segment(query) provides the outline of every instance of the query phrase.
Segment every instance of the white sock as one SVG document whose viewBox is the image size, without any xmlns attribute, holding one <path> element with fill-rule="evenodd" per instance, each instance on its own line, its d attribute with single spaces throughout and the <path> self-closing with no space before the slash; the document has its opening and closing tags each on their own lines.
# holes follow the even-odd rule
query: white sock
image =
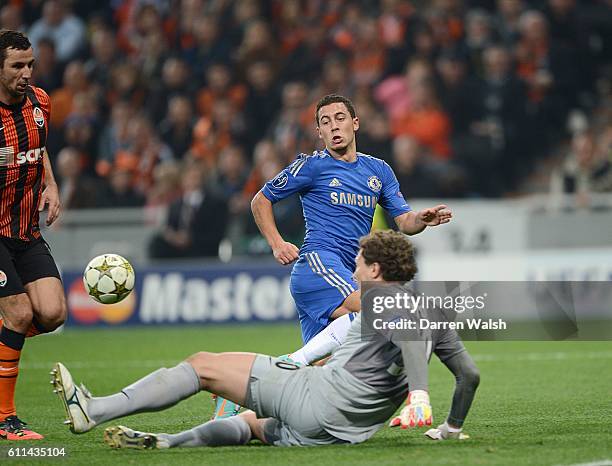
<svg viewBox="0 0 612 466">
<path fill-rule="evenodd" d="M 451 427 L 448 423 L 448 422 L 445 421 L 445 425 L 448 432 L 452 433 L 461 432 L 462 430 L 462 428 Z"/>
<path fill-rule="evenodd" d="M 291 359 L 302 364 L 311 364 L 329 355 L 332 351 L 343 343 L 345 339 L 351 324 L 355 317 L 355 313 L 348 313 L 332 321 L 328 326 L 315 336 L 303 347 L 290 355 Z"/>
</svg>

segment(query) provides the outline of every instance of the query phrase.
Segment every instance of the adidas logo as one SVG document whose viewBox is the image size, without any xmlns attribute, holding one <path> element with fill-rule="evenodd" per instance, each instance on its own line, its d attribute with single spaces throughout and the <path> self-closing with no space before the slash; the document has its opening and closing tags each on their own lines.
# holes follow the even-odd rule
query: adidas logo
<svg viewBox="0 0 612 466">
<path fill-rule="evenodd" d="M 338 187 L 342 185 L 342 184 L 337 178 L 333 178 L 331 182 L 329 184 L 330 187 Z"/>
</svg>

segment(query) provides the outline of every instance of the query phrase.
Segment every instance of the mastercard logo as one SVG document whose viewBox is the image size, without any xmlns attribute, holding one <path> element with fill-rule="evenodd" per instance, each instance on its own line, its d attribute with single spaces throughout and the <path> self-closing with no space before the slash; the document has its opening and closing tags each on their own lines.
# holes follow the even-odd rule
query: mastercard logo
<svg viewBox="0 0 612 466">
<path fill-rule="evenodd" d="M 111 324 L 119 324 L 128 320 L 135 310 L 136 298 L 134 290 L 123 301 L 114 304 L 106 305 L 95 302 L 88 294 L 85 289 L 82 279 L 78 278 L 73 281 L 69 288 L 67 299 L 69 311 L 72 318 L 76 321 L 82 324 L 95 324 L 101 322 Z"/>
</svg>

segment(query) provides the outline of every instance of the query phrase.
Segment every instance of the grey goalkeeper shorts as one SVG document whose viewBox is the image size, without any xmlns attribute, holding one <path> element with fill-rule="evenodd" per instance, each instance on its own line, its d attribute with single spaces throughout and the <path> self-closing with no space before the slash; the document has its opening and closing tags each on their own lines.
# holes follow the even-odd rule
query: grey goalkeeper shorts
<svg viewBox="0 0 612 466">
<path fill-rule="evenodd" d="M 257 355 L 252 367 L 247 392 L 245 405 L 256 413 L 258 418 L 270 418 L 264 426 L 265 439 L 268 443 L 275 446 L 305 446 L 339 444 L 349 443 L 333 436 L 325 431 L 316 417 L 317 404 L 311 395 L 309 387 L 309 372 L 316 368 L 310 367 L 301 367 L 266 355 Z"/>
</svg>

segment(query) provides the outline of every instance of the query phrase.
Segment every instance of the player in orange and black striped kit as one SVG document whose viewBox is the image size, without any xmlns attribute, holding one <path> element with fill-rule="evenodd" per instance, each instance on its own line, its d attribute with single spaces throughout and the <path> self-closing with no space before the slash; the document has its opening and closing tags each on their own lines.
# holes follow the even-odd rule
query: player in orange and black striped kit
<svg viewBox="0 0 612 466">
<path fill-rule="evenodd" d="M 47 225 L 53 224 L 60 212 L 59 194 L 45 147 L 50 113 L 50 99 L 43 90 L 30 85 L 34 60 L 31 44 L 22 33 L 1 29 L 0 34 L 0 312 L 0 324 L 0 440 L 31 440 L 44 438 L 39 434 L 31 430 L 16 415 L 14 397 L 20 356 L 26 337 L 52 331 L 64 322 L 66 314 L 66 302 L 58 270 L 39 229 L 39 212 L 48 204 Z"/>
</svg>

